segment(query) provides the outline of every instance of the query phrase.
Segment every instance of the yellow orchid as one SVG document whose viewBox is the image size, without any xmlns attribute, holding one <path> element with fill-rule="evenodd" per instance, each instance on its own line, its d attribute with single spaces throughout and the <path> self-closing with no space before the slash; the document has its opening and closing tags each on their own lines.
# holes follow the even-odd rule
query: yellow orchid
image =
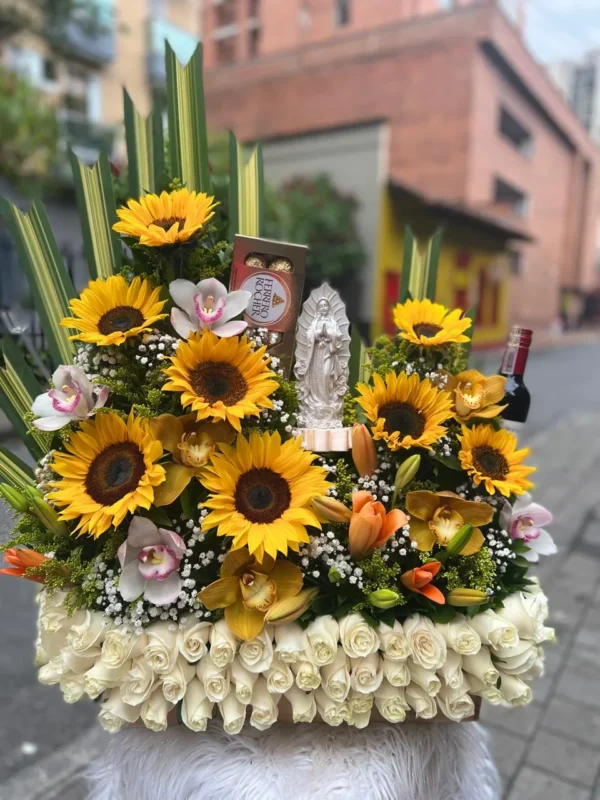
<svg viewBox="0 0 600 800">
<path fill-rule="evenodd" d="M 154 505 L 158 507 L 169 505 L 179 497 L 194 477 L 198 477 L 214 452 L 218 443 L 231 443 L 236 433 L 227 422 L 214 422 L 206 421 L 198 424 L 195 413 L 177 417 L 170 414 L 163 414 L 151 421 L 151 429 L 155 438 L 161 441 L 164 449 L 171 453 L 173 461 L 164 465 L 166 479 L 160 486 L 160 492 L 155 492 Z"/>
<path fill-rule="evenodd" d="M 445 547 L 462 527 L 467 524 L 475 526 L 488 524 L 493 519 L 494 509 L 487 503 L 468 501 L 451 492 L 434 492 L 422 490 L 407 493 L 406 508 L 411 517 L 410 522 L 410 538 L 415 540 L 420 551 L 430 551 L 436 542 L 441 546 Z M 470 555 L 479 551 L 484 543 L 484 536 L 478 527 L 474 527 L 470 539 L 464 548 L 460 551 L 460 555 Z"/>
<path fill-rule="evenodd" d="M 296 618 L 306 609 L 314 597 L 313 593 L 302 592 L 303 578 L 300 568 L 286 560 L 275 560 L 266 554 L 260 564 L 246 547 L 228 552 L 222 564 L 219 579 L 202 590 L 198 596 L 208 610 L 224 608 L 227 625 L 234 635 L 243 640 L 247 641 L 259 635 L 265 625 L 265 616 L 269 615 L 269 621 L 276 621 L 281 615 L 277 613 L 281 605 L 283 613 L 282 620 L 289 621 Z M 292 607 L 288 601 L 293 598 L 298 598 L 298 607 Z"/>
<path fill-rule="evenodd" d="M 487 377 L 476 370 L 466 370 L 450 378 L 446 388 L 453 395 L 456 415 L 459 421 L 464 422 L 476 417 L 483 418 L 494 418 L 505 409 L 507 405 L 497 405 L 504 398 L 506 378 L 498 375 Z"/>
</svg>

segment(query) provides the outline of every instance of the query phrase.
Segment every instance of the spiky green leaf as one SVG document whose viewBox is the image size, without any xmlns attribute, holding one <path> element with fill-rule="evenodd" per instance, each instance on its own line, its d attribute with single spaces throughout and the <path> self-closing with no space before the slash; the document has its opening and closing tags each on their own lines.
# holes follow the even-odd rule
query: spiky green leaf
<svg viewBox="0 0 600 800">
<path fill-rule="evenodd" d="M 144 194 L 159 192 L 162 188 L 163 177 L 165 172 L 164 145 L 164 135 L 162 117 L 159 109 L 154 109 L 149 116 L 145 118 L 136 110 L 129 94 L 124 89 L 124 113 L 128 166 L 129 192 L 131 198 L 138 198 Z"/>
<path fill-rule="evenodd" d="M 34 458 L 38 458 L 48 450 L 47 443 L 48 437 L 34 427 L 27 421 L 27 417 L 31 412 L 32 401 L 39 392 L 39 386 L 34 376 L 24 362 L 23 355 L 12 342 L 9 337 L 5 337 L 3 344 L 4 367 L 0 371 L 0 406 L 9 420 L 15 432 L 21 439 Z"/>
<path fill-rule="evenodd" d="M 9 484 L 22 491 L 27 487 L 34 486 L 34 478 L 32 469 L 16 455 L 0 444 L 0 480 Z"/>
<path fill-rule="evenodd" d="M 469 359 L 472 347 L 472 340 L 474 333 L 474 328 L 477 311 L 477 303 L 464 314 L 465 317 L 470 319 L 471 323 L 469 328 L 465 330 L 464 334 L 469 337 L 469 341 L 462 345 L 464 357 L 468 360 Z"/>
<path fill-rule="evenodd" d="M 425 257 L 425 297 L 433 301 L 435 300 L 438 267 L 442 241 L 443 237 L 443 229 L 439 228 L 429 240 L 427 246 Z"/>
<path fill-rule="evenodd" d="M 246 158 L 242 147 L 230 132 L 230 190 L 229 197 L 230 221 L 230 237 L 232 241 L 236 233 L 257 237 L 263 235 L 264 227 L 265 205 L 264 174 L 261 145 L 255 147 Z"/>
<path fill-rule="evenodd" d="M 399 302 L 404 303 L 408 299 L 410 294 L 414 294 L 411 289 L 411 281 L 413 276 L 418 269 L 420 260 L 418 250 L 417 243 L 410 227 L 406 226 L 404 233 L 404 240 L 400 291 Z"/>
<path fill-rule="evenodd" d="M 360 335 L 357 327 L 353 325 L 351 335 L 349 369 L 349 381 L 350 391 L 356 395 L 356 387 L 357 383 L 366 381 L 369 370 L 367 349 Z"/>
<path fill-rule="evenodd" d="M 400 295 L 400 302 L 404 303 L 408 298 L 421 299 L 427 298 L 433 301 L 435 296 L 439 258 L 443 233 L 442 229 L 438 229 L 434 235 L 429 239 L 423 253 L 419 249 L 419 245 L 410 228 L 406 226 L 405 230 Z"/>
</svg>

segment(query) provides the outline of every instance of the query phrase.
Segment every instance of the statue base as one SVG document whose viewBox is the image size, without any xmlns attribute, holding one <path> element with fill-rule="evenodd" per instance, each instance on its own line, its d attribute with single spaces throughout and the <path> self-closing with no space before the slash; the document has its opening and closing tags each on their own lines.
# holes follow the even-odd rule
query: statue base
<svg viewBox="0 0 600 800">
<path fill-rule="evenodd" d="M 308 428 L 300 428 L 296 430 L 296 434 L 301 436 L 305 447 L 310 450 L 317 453 L 336 452 L 345 452 L 351 450 L 351 446 L 352 428 L 334 428 L 330 429 Z"/>
</svg>

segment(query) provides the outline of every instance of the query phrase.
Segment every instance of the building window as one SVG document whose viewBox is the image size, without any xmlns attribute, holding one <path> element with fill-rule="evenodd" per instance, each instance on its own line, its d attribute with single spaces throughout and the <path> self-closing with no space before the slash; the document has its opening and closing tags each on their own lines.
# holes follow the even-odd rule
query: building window
<svg viewBox="0 0 600 800">
<path fill-rule="evenodd" d="M 350 22 L 350 0 L 335 0 L 335 23 L 337 27 L 342 27 L 348 25 Z"/>
<path fill-rule="evenodd" d="M 249 57 L 252 59 L 257 58 L 259 53 L 260 33 L 260 28 L 256 27 L 249 31 Z"/>
<path fill-rule="evenodd" d="M 494 179 L 494 198 L 493 200 L 495 204 L 507 207 L 515 214 L 522 217 L 526 216 L 528 203 L 527 197 L 524 193 L 499 178 Z"/>
<path fill-rule="evenodd" d="M 524 267 L 524 261 L 523 252 L 516 250 L 508 250 L 508 258 L 511 276 L 520 277 L 523 273 Z"/>
<path fill-rule="evenodd" d="M 248 16 L 251 18 L 255 18 L 259 16 L 260 6 L 260 0 L 249 0 L 249 7 Z"/>
<path fill-rule="evenodd" d="M 57 81 L 57 66 L 55 61 L 48 58 L 44 58 L 43 63 L 43 76 L 46 81 L 53 83 Z"/>
<path fill-rule="evenodd" d="M 216 41 L 216 50 L 217 62 L 220 64 L 228 64 L 236 62 L 236 42 L 235 37 L 229 37 L 227 38 Z"/>
<path fill-rule="evenodd" d="M 529 130 L 524 127 L 506 108 L 502 107 L 499 114 L 498 127 L 501 134 L 506 139 L 523 154 L 529 157 L 532 155 L 533 147 L 533 138 Z"/>
<path fill-rule="evenodd" d="M 236 17 L 235 3 L 230 0 L 224 0 L 214 7 L 215 15 L 215 26 L 216 28 L 227 26 L 235 23 Z"/>
</svg>

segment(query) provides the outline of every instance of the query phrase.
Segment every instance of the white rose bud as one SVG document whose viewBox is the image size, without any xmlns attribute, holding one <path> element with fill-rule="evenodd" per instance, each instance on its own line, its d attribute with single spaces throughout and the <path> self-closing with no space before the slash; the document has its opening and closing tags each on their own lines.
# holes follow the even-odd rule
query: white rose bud
<svg viewBox="0 0 600 800">
<path fill-rule="evenodd" d="M 44 685 L 51 685 L 58 684 L 60 681 L 68 672 L 65 668 L 63 662 L 61 655 L 51 658 L 49 662 L 41 667 L 38 672 L 38 681 Z"/>
<path fill-rule="evenodd" d="M 374 628 L 367 623 L 359 613 L 354 613 L 343 618 L 339 625 L 339 634 L 342 645 L 347 656 L 351 658 L 357 658 L 369 656 L 377 651 L 380 645 L 380 640 Z"/>
<path fill-rule="evenodd" d="M 271 637 L 264 628 L 259 636 L 252 640 L 242 643 L 239 649 L 239 658 L 241 663 L 248 671 L 256 673 L 261 673 L 267 670 L 271 664 L 273 657 L 273 646 Z"/>
<path fill-rule="evenodd" d="M 147 643 L 144 649 L 144 655 L 154 672 L 160 675 L 168 674 L 173 668 L 179 654 L 179 649 L 177 645 L 178 639 L 178 633 L 177 629 L 172 622 L 162 621 L 154 623 L 147 628 Z"/>
<path fill-rule="evenodd" d="M 294 685 L 294 677 L 289 665 L 283 662 L 279 657 L 275 656 L 270 666 L 263 675 L 267 681 L 268 690 L 273 694 L 282 694 L 289 690 Z"/>
<path fill-rule="evenodd" d="M 269 692 L 266 679 L 260 675 L 254 687 L 252 698 L 252 713 L 250 719 L 250 724 L 255 728 L 261 731 L 267 730 L 277 721 L 278 715 L 278 705 L 281 695 L 279 694 L 273 695 Z"/>
<path fill-rule="evenodd" d="M 71 630 L 67 637 L 67 641 L 72 650 L 81 655 L 100 655 L 100 647 L 104 640 L 106 634 L 110 628 L 110 623 L 103 613 L 86 611 L 83 621 L 79 624 L 71 626 Z"/>
<path fill-rule="evenodd" d="M 380 623 L 378 630 L 378 634 L 380 639 L 380 647 L 387 659 L 394 661 L 405 661 L 411 653 L 410 646 L 401 623 L 396 620 L 392 628 L 384 623 Z"/>
<path fill-rule="evenodd" d="M 391 660 L 386 656 L 383 660 L 383 675 L 393 687 L 406 687 L 410 682 L 410 671 L 406 661 Z"/>
<path fill-rule="evenodd" d="M 346 699 L 350 690 L 350 683 L 351 679 L 349 669 L 349 661 L 343 649 L 340 646 L 337 651 L 335 660 L 330 664 L 325 665 L 321 669 L 321 684 L 324 692 L 334 701 L 341 703 Z"/>
<path fill-rule="evenodd" d="M 411 682 L 421 686 L 427 693 L 430 697 L 434 697 L 441 690 L 441 681 L 433 670 L 424 669 L 420 664 L 415 663 L 412 657 L 408 659 L 408 666 L 411 677 Z"/>
<path fill-rule="evenodd" d="M 243 727 L 246 719 L 246 706 L 238 701 L 234 693 L 231 692 L 220 702 L 219 707 L 223 720 L 224 731 L 229 734 L 234 735 L 238 734 Z"/>
<path fill-rule="evenodd" d="M 225 620 L 222 619 L 215 623 L 210 633 L 210 650 L 209 654 L 215 665 L 220 668 L 224 668 L 233 662 L 237 648 L 237 642 L 234 635 L 231 632 Z"/>
<path fill-rule="evenodd" d="M 374 694 L 365 694 L 351 690 L 348 696 L 347 700 L 353 716 L 353 720 L 357 716 L 361 716 L 371 711 L 374 701 Z"/>
<path fill-rule="evenodd" d="M 408 640 L 414 662 L 427 670 L 436 670 L 441 667 L 446 658 L 447 650 L 446 642 L 430 619 L 418 614 L 412 614 L 403 624 L 404 631 Z"/>
<path fill-rule="evenodd" d="M 114 688 L 120 686 L 123 681 L 127 676 L 131 666 L 132 662 L 126 662 L 119 667 L 114 668 L 108 667 L 102 662 L 98 660 L 91 669 L 86 672 L 84 676 L 84 681 L 85 691 L 91 699 L 95 699 L 108 688 Z"/>
<path fill-rule="evenodd" d="M 165 698 L 171 703 L 175 704 L 184 697 L 186 691 L 186 687 L 195 675 L 196 671 L 195 666 L 190 664 L 180 655 L 172 671 L 165 675 L 161 676 L 162 688 Z"/>
<path fill-rule="evenodd" d="M 355 658 L 351 659 L 351 686 L 355 691 L 367 694 L 373 693 L 378 689 L 382 682 L 384 677 L 383 668 L 383 663 L 377 652 L 363 658 Z"/>
<path fill-rule="evenodd" d="M 141 718 L 146 728 L 156 732 L 160 732 L 166 730 L 168 726 L 168 714 L 173 706 L 165 698 L 161 688 L 154 690 L 146 702 L 141 707 Z"/>
<path fill-rule="evenodd" d="M 511 622 L 516 626 L 521 639 L 531 639 L 537 644 L 546 641 L 555 641 L 555 634 L 553 628 L 546 628 L 543 623 L 547 617 L 547 600 L 543 594 L 525 594 L 518 592 L 511 595 L 504 600 L 504 607 L 498 610 L 497 614 Z"/>
<path fill-rule="evenodd" d="M 39 667 L 43 666 L 49 662 L 50 656 L 42 646 L 39 636 L 36 642 L 36 646 L 34 658 L 34 666 L 39 668 Z M 60 647 L 58 650 L 54 655 L 58 655 L 60 652 Z M 65 642 L 66 644 L 66 637 Z"/>
<path fill-rule="evenodd" d="M 207 652 L 207 645 L 212 626 L 212 623 L 205 621 L 199 622 L 196 617 L 186 617 L 178 632 L 178 647 L 179 651 L 186 659 L 190 663 L 194 663 L 200 660 Z"/>
<path fill-rule="evenodd" d="M 292 671 L 295 675 L 296 684 L 302 691 L 317 690 L 321 685 L 322 680 L 318 666 L 308 661 L 292 663 Z"/>
<path fill-rule="evenodd" d="M 69 646 L 62 649 L 60 654 L 62 659 L 65 670 L 72 672 L 79 675 L 83 674 L 93 667 L 98 659 L 98 656 L 91 655 L 93 656 L 82 655 L 74 651 Z"/>
<path fill-rule="evenodd" d="M 463 656 L 463 671 L 473 675 L 486 683 L 493 685 L 498 681 L 499 673 L 491 659 L 490 652 L 487 647 L 483 647 L 477 655 Z"/>
<path fill-rule="evenodd" d="M 279 655 L 280 659 L 286 663 L 295 663 L 305 659 L 305 654 L 309 647 L 308 640 L 306 633 L 297 623 L 290 623 L 279 626 L 275 626 L 275 643 L 276 641 L 275 653 Z"/>
<path fill-rule="evenodd" d="M 65 701 L 70 704 L 75 703 L 82 699 L 85 694 L 84 677 L 82 674 L 77 674 L 71 673 L 61 679 L 59 684 Z"/>
<path fill-rule="evenodd" d="M 465 684 L 462 688 L 454 689 L 447 686 L 443 687 L 436 697 L 438 707 L 447 718 L 455 722 L 459 722 L 474 715 L 475 709 L 474 703 L 467 690 L 469 684 Z"/>
<path fill-rule="evenodd" d="M 490 704 L 497 705 L 503 702 L 503 698 L 500 689 L 495 686 L 487 684 L 474 676 L 470 675 L 468 679 L 471 694 L 481 697 L 490 703 Z"/>
<path fill-rule="evenodd" d="M 245 705 L 250 703 L 254 686 L 259 674 L 249 672 L 241 663 L 239 658 L 235 658 L 231 666 L 231 680 L 235 688 L 235 693 L 238 700 Z"/>
<path fill-rule="evenodd" d="M 129 673 L 121 684 L 121 695 L 124 703 L 134 706 L 138 706 L 144 703 L 149 697 L 154 687 L 155 680 L 155 676 L 151 666 L 146 660 L 144 656 L 140 656 L 133 660 Z"/>
<path fill-rule="evenodd" d="M 355 728 L 360 729 L 366 728 L 369 725 L 371 716 L 371 709 L 363 713 L 357 713 L 353 714 L 350 724 L 354 726 Z"/>
<path fill-rule="evenodd" d="M 102 662 L 111 667 L 118 667 L 127 661 L 141 655 L 147 643 L 147 639 L 146 635 L 138 635 L 125 628 L 121 627 L 107 631 L 103 644 L 102 643 L 101 658 Z"/>
<path fill-rule="evenodd" d="M 201 732 L 206 731 L 209 718 L 212 719 L 212 715 L 214 704 L 207 698 L 202 682 L 197 678 L 193 678 L 188 685 L 183 699 L 182 708 L 182 719 L 185 725 L 191 730 L 197 732 Z"/>
<path fill-rule="evenodd" d="M 318 712 L 324 722 L 330 725 L 336 727 L 342 724 L 342 722 L 350 722 L 352 716 L 352 712 L 347 702 L 340 703 L 333 700 L 320 688 L 315 693 L 315 699 Z"/>
<path fill-rule="evenodd" d="M 521 706 L 529 704 L 532 699 L 532 692 L 530 687 L 522 680 L 519 677 L 500 672 L 501 683 L 499 687 L 504 701 L 513 706 Z"/>
<path fill-rule="evenodd" d="M 415 683 L 411 683 L 405 689 L 405 699 L 414 712 L 417 718 L 426 719 L 434 719 L 438 711 L 435 697 L 431 697 L 422 687 Z"/>
<path fill-rule="evenodd" d="M 462 668 L 462 656 L 453 650 L 448 650 L 446 660 L 442 666 L 437 671 L 438 676 L 442 679 L 443 685 L 447 686 L 453 689 L 459 689 L 462 685 L 464 680 L 464 676 Z"/>
<path fill-rule="evenodd" d="M 512 648 L 498 648 L 493 651 L 494 656 L 500 660 L 499 667 L 503 672 L 514 675 L 521 675 L 528 674 L 530 670 L 534 667 L 542 651 L 540 647 L 531 641 L 523 640 L 516 647 Z"/>
<path fill-rule="evenodd" d="M 393 686 L 385 679 L 375 693 L 375 705 L 382 717 L 388 721 L 394 723 L 401 722 L 405 720 L 407 710 L 409 710 L 409 705 L 406 700 L 404 688 L 396 687 Z"/>
<path fill-rule="evenodd" d="M 333 663 L 337 655 L 339 636 L 339 626 L 336 620 L 330 615 L 324 615 L 317 618 L 310 623 L 306 631 L 307 636 L 312 652 L 312 662 L 318 666 L 322 666 Z"/>
<path fill-rule="evenodd" d="M 455 618 L 449 623 L 445 624 L 436 624 L 435 627 L 441 634 L 446 642 L 448 648 L 462 655 L 473 655 L 480 651 L 481 645 L 481 640 L 479 636 L 469 623 L 466 617 L 461 614 L 457 614 Z"/>
<path fill-rule="evenodd" d="M 297 686 L 292 686 L 285 694 L 286 699 L 288 700 L 292 708 L 293 723 L 309 723 L 313 722 L 316 712 L 316 703 L 313 692 L 304 692 L 297 688 Z"/>
<path fill-rule="evenodd" d="M 114 689 L 107 693 L 106 699 L 102 704 L 101 710 L 98 718 L 101 726 L 110 733 L 115 733 L 125 726 L 130 725 L 137 721 L 140 715 L 140 709 L 124 704 L 121 697 L 118 689 Z"/>
<path fill-rule="evenodd" d="M 483 644 L 494 647 L 513 647 L 517 645 L 519 641 L 519 635 L 517 629 L 513 623 L 506 619 L 500 616 L 494 610 L 489 610 L 475 615 L 470 622 L 471 626 L 478 634 Z"/>
<path fill-rule="evenodd" d="M 208 698 L 212 702 L 220 702 L 228 695 L 230 688 L 230 668 L 220 669 L 208 658 L 203 658 L 196 666 L 196 673 L 199 680 L 203 683 L 204 689 Z"/>
<path fill-rule="evenodd" d="M 81 623 L 85 617 L 85 612 L 81 612 L 70 618 L 65 604 L 66 600 L 67 592 L 59 590 L 50 591 L 44 588 L 40 592 L 37 597 L 39 608 L 39 625 L 41 630 L 50 633 L 56 633 L 65 627 L 69 628 L 73 625 Z M 76 615 L 80 619 L 75 619 Z"/>
</svg>

